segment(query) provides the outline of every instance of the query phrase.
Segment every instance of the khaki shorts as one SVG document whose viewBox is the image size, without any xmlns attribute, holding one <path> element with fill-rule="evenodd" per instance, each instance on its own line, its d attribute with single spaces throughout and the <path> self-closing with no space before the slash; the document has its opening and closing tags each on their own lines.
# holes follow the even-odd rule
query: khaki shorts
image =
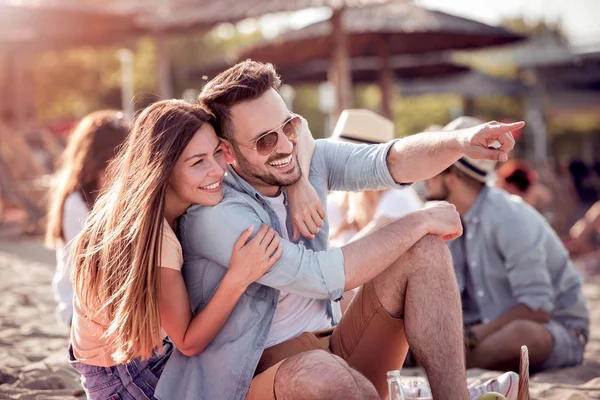
<svg viewBox="0 0 600 400">
<path fill-rule="evenodd" d="M 387 384 L 386 371 L 400 369 L 408 349 L 404 328 L 404 320 L 390 317 L 377 298 L 372 282 L 368 282 L 361 287 L 336 327 L 325 331 L 304 333 L 297 337 L 266 349 L 263 353 L 246 397 L 249 400 L 275 399 L 274 388 L 275 377 L 278 369 L 287 358 L 306 351 L 315 350 L 324 350 L 342 358 L 352 367 L 369 379 L 374 385 L 380 395 L 387 393 Z"/>
</svg>

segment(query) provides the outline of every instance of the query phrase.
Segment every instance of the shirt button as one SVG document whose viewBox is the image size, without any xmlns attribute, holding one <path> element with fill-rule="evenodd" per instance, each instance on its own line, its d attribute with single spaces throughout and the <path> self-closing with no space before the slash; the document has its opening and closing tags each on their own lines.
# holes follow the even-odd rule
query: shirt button
<svg viewBox="0 0 600 400">
<path fill-rule="evenodd" d="M 306 243 L 302 240 L 300 240 L 299 243 L 300 245 L 304 245 Z"/>
<path fill-rule="evenodd" d="M 470 266 L 473 268 L 477 268 L 478 264 L 477 262 L 473 260 L 472 262 L 471 260 Z"/>
<path fill-rule="evenodd" d="M 480 220 L 476 217 L 475 216 L 472 220 L 473 223 L 478 223 L 479 221 Z"/>
<path fill-rule="evenodd" d="M 481 298 L 485 296 L 485 292 L 482 290 L 478 290 L 477 292 L 477 296 Z"/>
<path fill-rule="evenodd" d="M 471 240 L 473 237 L 473 235 L 470 231 L 466 236 L 467 240 Z"/>
<path fill-rule="evenodd" d="M 481 321 L 485 324 L 486 324 L 490 322 L 491 321 L 487 318 L 485 318 Z"/>
</svg>

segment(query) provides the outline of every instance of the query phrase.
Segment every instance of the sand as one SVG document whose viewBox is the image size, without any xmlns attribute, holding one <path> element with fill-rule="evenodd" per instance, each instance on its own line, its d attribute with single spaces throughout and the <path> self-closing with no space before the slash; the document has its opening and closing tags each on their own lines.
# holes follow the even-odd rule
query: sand
<svg viewBox="0 0 600 400">
<path fill-rule="evenodd" d="M 13 234 L 0 231 L 0 399 L 65 399 L 86 398 L 80 387 L 78 373 L 69 365 L 66 355 L 68 343 L 68 330 L 58 325 L 54 316 L 55 305 L 50 287 L 54 266 L 54 253 L 43 248 L 39 241 L 19 237 Z M 592 318 L 591 340 L 587 347 L 584 365 L 560 371 L 550 371 L 531 376 L 531 398 L 559 400 L 600 399 L 600 278 L 589 278 L 584 290 L 588 297 Z M 469 370 L 470 380 L 498 376 L 497 372 L 477 370 Z M 403 371 L 405 375 L 414 374 L 418 371 Z"/>
</svg>

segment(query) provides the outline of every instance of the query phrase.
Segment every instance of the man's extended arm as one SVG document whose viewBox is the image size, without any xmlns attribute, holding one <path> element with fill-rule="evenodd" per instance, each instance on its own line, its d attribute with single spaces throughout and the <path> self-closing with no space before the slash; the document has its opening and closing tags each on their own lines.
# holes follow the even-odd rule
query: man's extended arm
<svg viewBox="0 0 600 400">
<path fill-rule="evenodd" d="M 514 146 L 515 141 L 510 133 L 524 126 L 523 122 L 508 124 L 490 122 L 472 128 L 443 132 L 429 132 L 413 135 L 396 141 L 387 156 L 387 166 L 394 180 L 399 183 L 408 183 L 428 179 L 438 174 L 450 166 L 464 155 L 477 159 L 489 159 L 503 162 L 507 160 L 507 154 Z M 501 145 L 498 149 L 490 148 L 496 141 Z"/>
</svg>

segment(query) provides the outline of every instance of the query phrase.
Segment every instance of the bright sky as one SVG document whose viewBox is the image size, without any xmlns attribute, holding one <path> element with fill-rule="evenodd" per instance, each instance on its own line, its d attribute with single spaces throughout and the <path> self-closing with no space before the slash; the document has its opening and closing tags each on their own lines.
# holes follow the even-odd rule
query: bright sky
<svg viewBox="0 0 600 400">
<path fill-rule="evenodd" d="M 502 0 L 498 1 L 480 0 L 416 0 L 417 4 L 491 24 L 498 24 L 503 18 L 523 16 L 527 20 L 535 21 L 542 19 L 552 23 L 559 21 L 572 43 L 576 45 L 600 44 L 600 0 Z"/>
<path fill-rule="evenodd" d="M 498 25 L 503 18 L 517 17 L 522 16 L 529 21 L 544 20 L 553 24 L 559 20 L 573 45 L 600 45 L 600 0 L 456 0 L 415 0 L 415 3 L 420 5 L 494 25 Z M 279 15 L 266 16 L 258 21 L 248 21 L 237 27 L 242 30 L 251 31 L 259 27 L 266 36 L 273 36 L 283 29 L 291 28 L 296 29 L 329 16 L 329 10 L 317 9 L 311 9 L 294 13 L 288 18 L 283 18 Z"/>
</svg>

